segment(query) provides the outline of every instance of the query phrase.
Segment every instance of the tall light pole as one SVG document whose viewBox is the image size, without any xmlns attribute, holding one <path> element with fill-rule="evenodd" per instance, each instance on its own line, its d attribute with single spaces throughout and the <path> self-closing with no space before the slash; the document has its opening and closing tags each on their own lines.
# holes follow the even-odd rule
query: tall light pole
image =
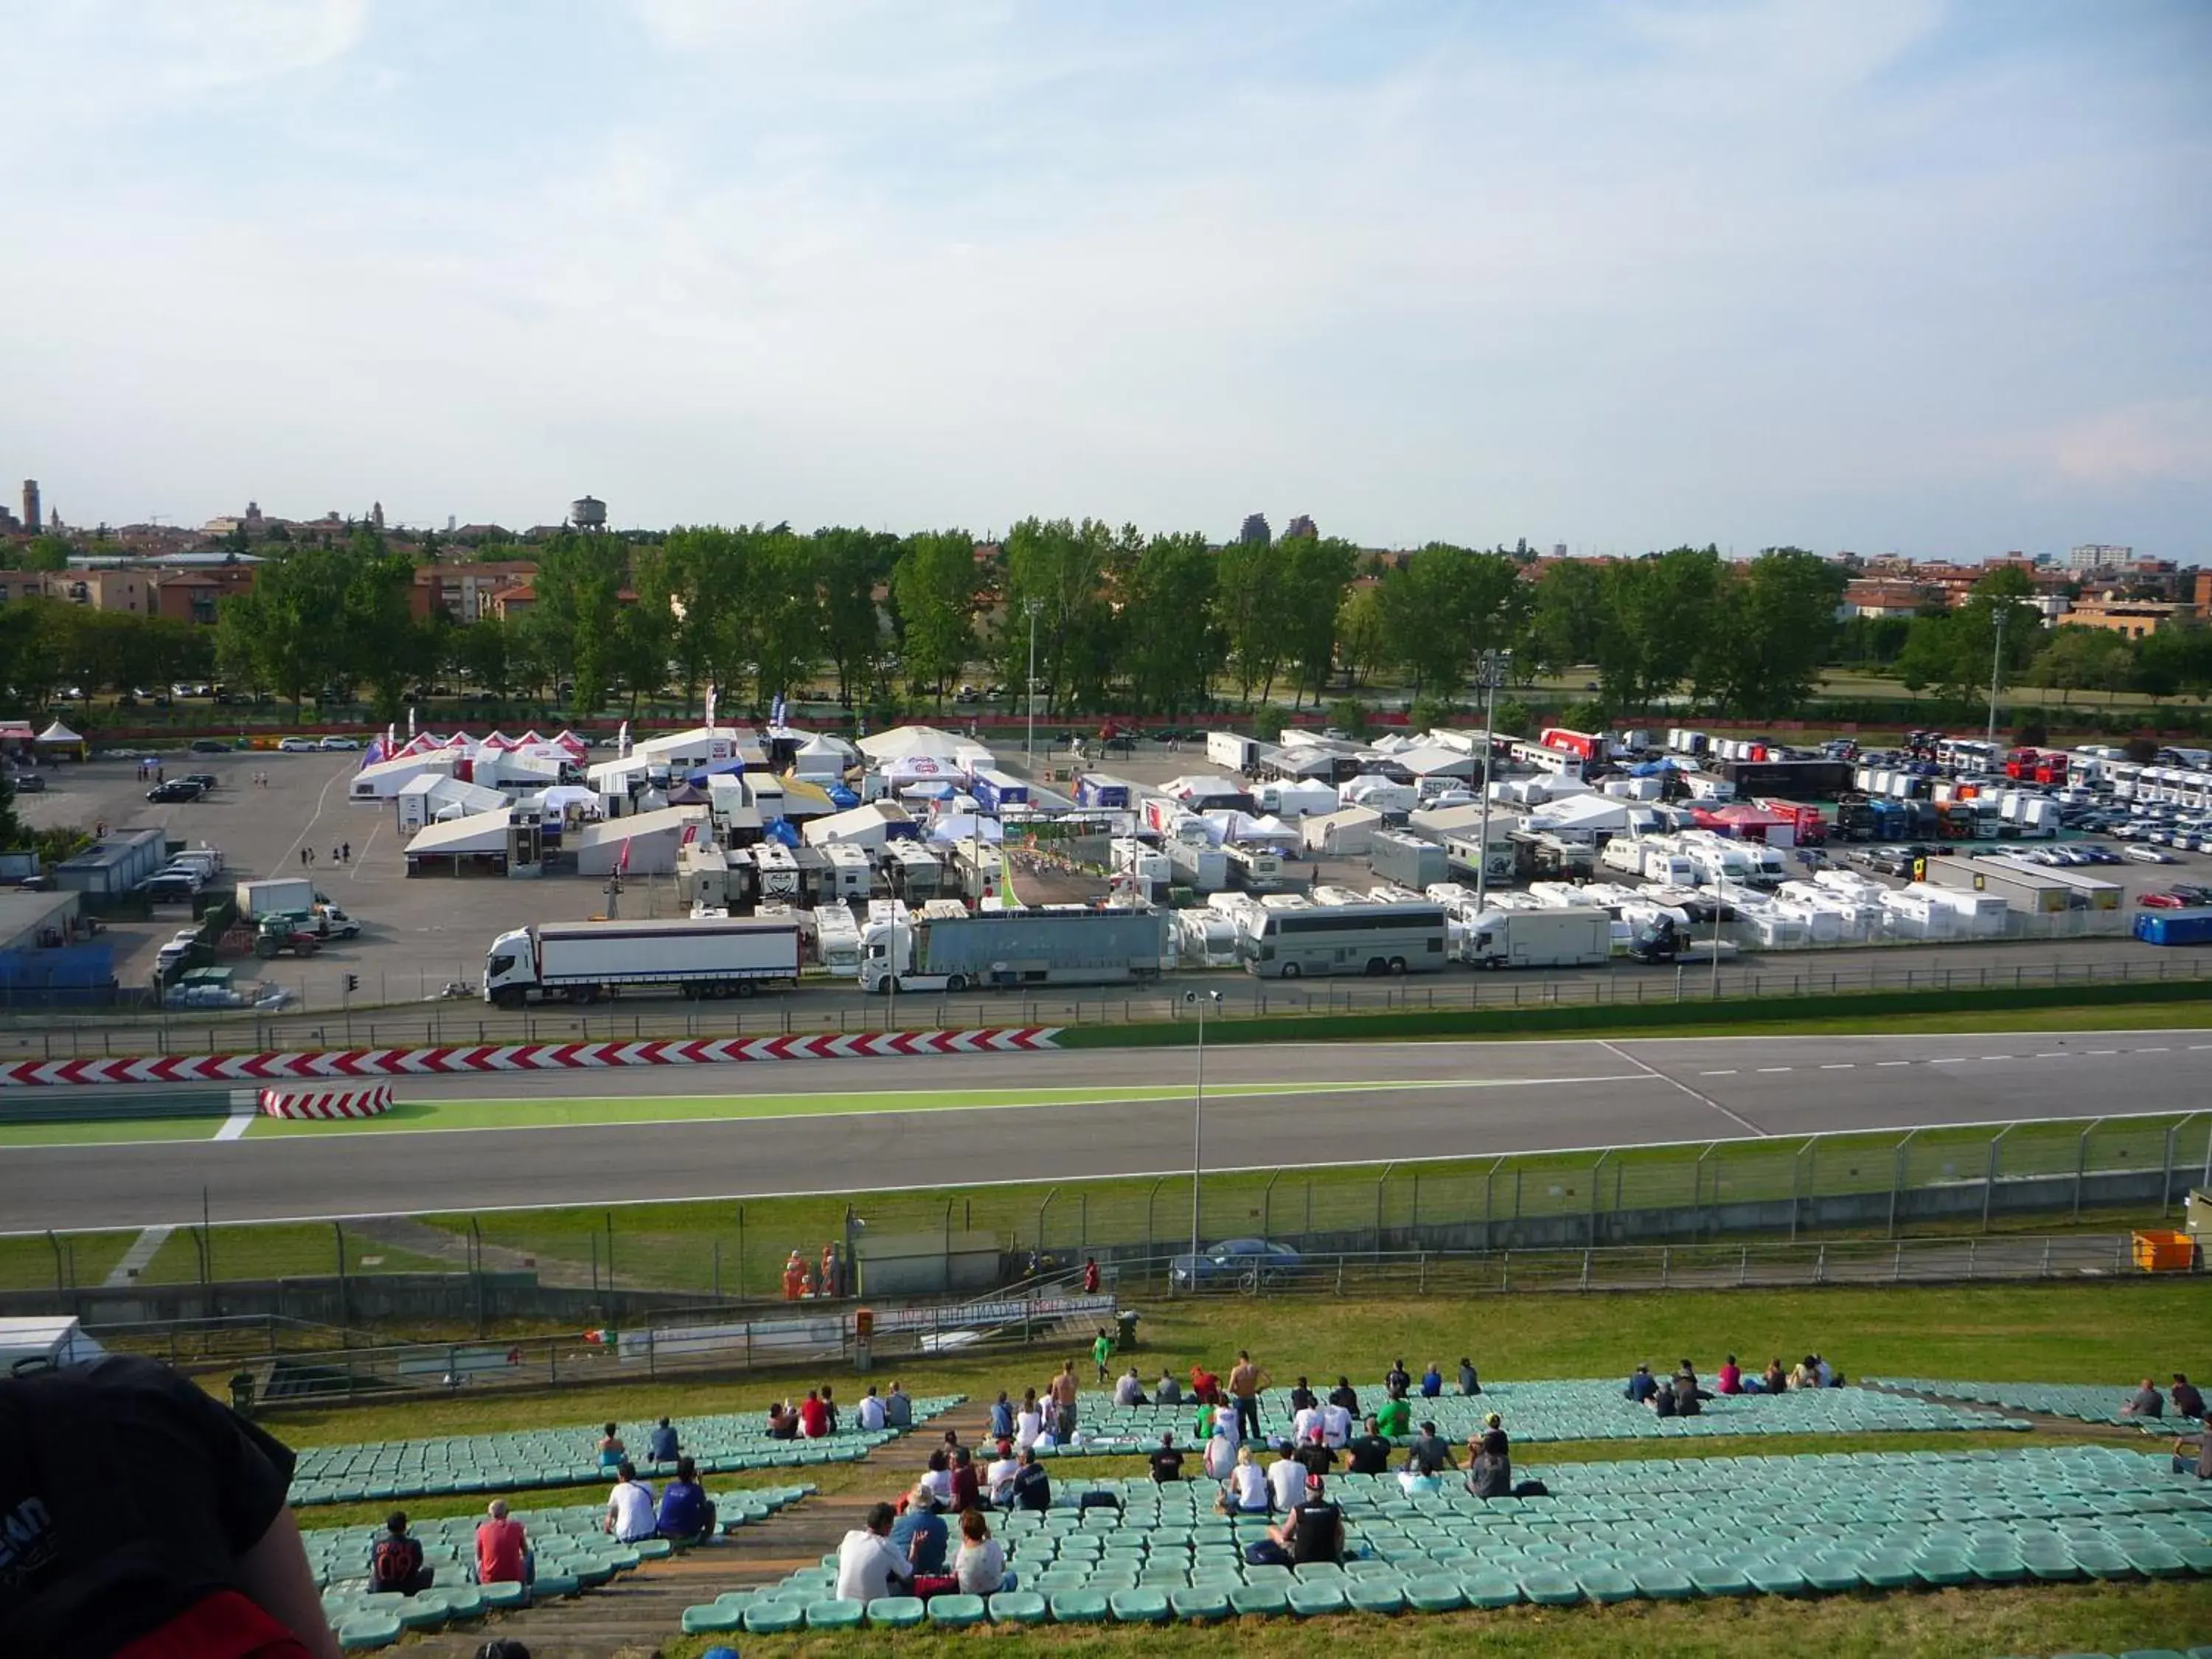
<svg viewBox="0 0 2212 1659">
<path fill-rule="evenodd" d="M 1194 1291 L 1197 1291 L 1200 1247 L 1200 1183 L 1202 1166 L 1202 1119 L 1206 1018 L 1209 1004 L 1218 1006 L 1222 1000 L 1222 993 L 1216 990 L 1205 992 L 1186 991 L 1185 1002 L 1197 1006 L 1199 1018 L 1196 1077 L 1194 1101 L 1194 1151 L 1189 1287 Z"/>
<path fill-rule="evenodd" d="M 2009 600 L 1993 602 L 1994 641 L 1988 717 L 1987 740 L 1990 749 L 1992 762 L 1996 757 L 1997 709 L 2004 629 L 2010 607 Z"/>
<path fill-rule="evenodd" d="M 1036 621 L 1042 607 L 1042 601 L 1032 596 L 1024 601 L 1024 609 L 1028 619 L 1029 630 L 1028 675 L 1024 684 L 1024 696 L 1027 712 L 1027 736 L 1025 743 L 1025 769 L 1034 780 L 1035 674 L 1035 653 Z"/>
<path fill-rule="evenodd" d="M 1485 695 L 1484 750 L 1480 809 L 1479 846 L 1475 906 L 1479 916 L 1484 906 L 1487 884 L 1488 841 L 1494 738 L 1495 692 L 1500 680 L 1510 672 L 1511 653 L 1508 651 L 1489 650 L 1483 653 L 1477 670 Z"/>
<path fill-rule="evenodd" d="M 1717 854 L 1715 863 L 1715 900 L 1711 949 L 1711 997 L 1717 1001 L 1720 993 L 1721 933 L 1722 916 L 1725 908 L 1726 872 L 1724 855 Z"/>
</svg>

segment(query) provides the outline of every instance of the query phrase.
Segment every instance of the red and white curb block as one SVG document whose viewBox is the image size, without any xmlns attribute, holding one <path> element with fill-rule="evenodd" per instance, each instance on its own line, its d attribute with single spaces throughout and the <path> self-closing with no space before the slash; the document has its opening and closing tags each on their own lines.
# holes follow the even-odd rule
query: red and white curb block
<svg viewBox="0 0 2212 1659">
<path fill-rule="evenodd" d="M 823 1059 L 893 1058 L 1054 1050 L 1060 1027 L 794 1035 L 777 1037 L 469 1046 L 258 1054 L 120 1057 L 0 1063 L 0 1089 L 115 1084 L 209 1083 L 433 1076 Z"/>
<path fill-rule="evenodd" d="M 389 1085 L 379 1085 L 369 1088 L 300 1092 L 266 1089 L 259 1092 L 260 1111 L 263 1115 L 293 1120 L 370 1119 L 388 1113 L 393 1103 L 392 1091 Z"/>
</svg>

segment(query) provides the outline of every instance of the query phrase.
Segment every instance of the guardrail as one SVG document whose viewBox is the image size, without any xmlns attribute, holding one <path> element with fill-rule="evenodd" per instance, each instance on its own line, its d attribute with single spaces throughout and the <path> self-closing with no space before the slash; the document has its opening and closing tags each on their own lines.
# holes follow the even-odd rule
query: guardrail
<svg viewBox="0 0 2212 1659">
<path fill-rule="evenodd" d="M 821 1000 L 810 992 L 735 1007 L 658 1000 L 651 1006 L 599 1013 L 555 1008 L 505 1014 L 475 1002 L 430 1002 L 350 1012 L 0 1024 L 0 1059 L 56 1060 L 137 1055 L 712 1038 L 996 1026 L 1106 1027 L 1164 1023 L 1189 1018 L 1179 994 L 1143 993 L 944 996 L 912 994 L 877 1000 Z M 1901 947 L 1875 962 L 1827 951 L 1817 957 L 1779 956 L 1722 969 L 1601 967 L 1574 977 L 1455 972 L 1384 981 L 1359 979 L 1263 981 L 1230 969 L 1209 975 L 1225 994 L 1208 1020 L 1343 1013 L 1658 1006 L 1707 1001 L 1835 996 L 1871 991 L 1922 993 L 2212 983 L 2202 953 L 2151 952 L 2113 960 L 2008 960 L 1967 964 L 1918 963 Z"/>
</svg>

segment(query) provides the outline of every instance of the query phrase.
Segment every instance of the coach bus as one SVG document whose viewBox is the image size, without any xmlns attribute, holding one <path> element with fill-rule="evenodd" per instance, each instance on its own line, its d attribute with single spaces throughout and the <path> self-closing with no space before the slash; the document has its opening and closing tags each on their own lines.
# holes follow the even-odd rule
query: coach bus
<svg viewBox="0 0 2212 1659">
<path fill-rule="evenodd" d="M 1317 906 L 1304 908 L 1270 909 L 1240 935 L 1240 951 L 1246 970 L 1260 977 L 1295 978 L 1308 976 L 1357 975 L 1378 975 L 1443 970 L 1449 960 L 1449 928 L 1443 907 L 1432 902 Z"/>
</svg>

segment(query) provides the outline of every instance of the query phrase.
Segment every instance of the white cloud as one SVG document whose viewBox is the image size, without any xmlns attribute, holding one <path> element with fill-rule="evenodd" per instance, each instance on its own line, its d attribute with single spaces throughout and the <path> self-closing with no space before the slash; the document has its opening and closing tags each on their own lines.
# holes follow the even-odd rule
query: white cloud
<svg viewBox="0 0 2212 1659">
<path fill-rule="evenodd" d="M 2104 410 L 2069 424 L 2055 434 L 2050 442 L 2050 456 L 2057 471 L 2067 478 L 2092 485 L 2176 483 L 2212 486 L 2212 399 L 2194 396 Z"/>
</svg>

